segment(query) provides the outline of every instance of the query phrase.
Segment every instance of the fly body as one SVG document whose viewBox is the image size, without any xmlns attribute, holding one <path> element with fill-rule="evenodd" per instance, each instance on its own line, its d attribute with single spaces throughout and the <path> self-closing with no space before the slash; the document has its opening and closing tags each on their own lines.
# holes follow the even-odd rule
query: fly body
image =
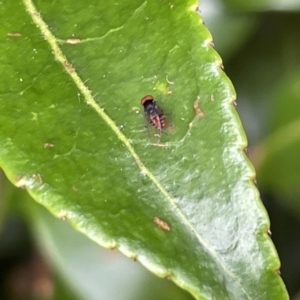
<svg viewBox="0 0 300 300">
<path fill-rule="evenodd" d="M 141 99 L 141 103 L 144 107 L 144 111 L 147 122 L 155 127 L 159 130 L 163 129 L 166 125 L 165 116 L 162 110 L 156 103 L 151 95 L 146 95 Z"/>
<path fill-rule="evenodd" d="M 143 105 L 145 118 L 148 126 L 148 132 L 151 140 L 154 141 L 159 142 L 161 133 L 162 130 L 172 127 L 171 126 L 166 119 L 166 117 L 163 111 L 160 106 L 158 106 L 156 102 L 154 100 L 153 96 L 149 95 L 145 95 L 141 100 L 141 104 Z M 153 134 L 151 128 L 155 128 L 155 132 Z"/>
</svg>

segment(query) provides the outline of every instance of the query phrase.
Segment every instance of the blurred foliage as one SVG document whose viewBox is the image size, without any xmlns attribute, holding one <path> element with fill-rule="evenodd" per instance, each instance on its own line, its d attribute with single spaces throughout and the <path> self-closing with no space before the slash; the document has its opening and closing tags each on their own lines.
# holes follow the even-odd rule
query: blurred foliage
<svg viewBox="0 0 300 300">
<path fill-rule="evenodd" d="M 201 14 L 207 26 L 212 33 L 216 49 L 224 59 L 225 71 L 234 83 L 238 96 L 237 107 L 249 139 L 249 155 L 257 170 L 258 186 L 270 216 L 272 237 L 282 262 L 281 274 L 292 298 L 300 291 L 300 200 L 300 158 L 299 154 L 300 140 L 300 122 L 299 118 L 300 112 L 300 41 L 299 36 L 300 24 L 299 1 L 254 0 L 250 1 L 229 1 L 206 0 L 201 3 Z M 43 222 L 62 222 L 52 219 L 46 212 L 40 211 L 41 217 L 35 225 L 35 238 L 31 239 L 23 224 L 15 220 L 15 217 L 7 218 L 5 223 L 15 235 L 10 236 L 11 240 L 7 241 L 8 237 L 4 230 L 1 237 L 1 261 L 12 262 L 2 269 L 2 274 L 7 274 L 20 262 L 24 262 L 24 256 L 32 256 L 33 240 L 37 240 L 46 257 L 48 252 L 57 253 L 56 241 L 40 240 L 41 236 L 47 236 Z M 147 280 L 152 281 L 151 286 L 157 285 L 157 290 L 164 290 L 163 284 L 169 285 L 166 289 L 172 295 L 161 293 L 165 299 L 191 299 L 189 295 L 176 288 L 173 284 L 158 279 L 140 269 L 137 263 L 124 267 L 124 278 L 130 278 L 133 273 L 138 277 L 143 276 L 141 287 L 147 286 Z M 66 294 L 70 293 L 68 287 L 71 283 L 67 281 L 63 274 L 57 275 L 53 272 L 53 280 Z M 6 196 L 2 195 L 0 203 L 2 217 Z M 27 214 L 37 213 L 42 208 L 32 207 Z M 59 270 L 59 260 L 49 263 Z M 24 199 L 25 195 L 15 195 L 15 201 Z M 93 255 L 97 255 L 91 244 L 88 251 Z M 78 244 L 73 247 L 79 247 L 81 237 L 74 237 L 74 243 L 78 239 Z M 116 259 L 121 265 L 125 262 L 118 255 Z M 114 277 L 121 272 L 116 268 Z M 69 235 L 77 235 L 70 230 Z M 63 230 L 69 231 L 67 225 Z M 56 257 L 63 257 L 61 253 Z M 126 284 L 130 287 L 130 281 Z"/>
<path fill-rule="evenodd" d="M 249 0 L 245 1 L 235 0 L 223 0 L 228 6 L 228 8 L 235 9 L 235 10 L 252 11 L 264 11 L 271 10 L 276 11 L 274 10 L 283 11 L 289 11 L 300 10 L 300 2 L 297 0 Z"/>
</svg>

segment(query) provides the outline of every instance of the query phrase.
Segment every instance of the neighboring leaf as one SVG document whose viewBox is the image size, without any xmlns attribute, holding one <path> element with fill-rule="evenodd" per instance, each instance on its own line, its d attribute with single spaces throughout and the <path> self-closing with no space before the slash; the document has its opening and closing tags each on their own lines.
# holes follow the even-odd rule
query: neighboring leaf
<svg viewBox="0 0 300 300">
<path fill-rule="evenodd" d="M 235 13 L 226 8 L 222 2 L 222 0 L 201 0 L 201 13 L 205 21 L 205 25 L 207 26 L 214 38 L 214 44 L 216 49 L 225 61 L 225 62 L 232 58 L 235 54 L 245 43 L 258 27 L 261 16 L 247 14 Z"/>
<path fill-rule="evenodd" d="M 230 8 L 234 9 L 245 10 L 257 10 L 261 11 L 270 10 L 289 11 L 300 10 L 300 4 L 298 0 L 249 0 L 245 1 L 233 0 L 223 0 L 225 4 L 227 4 Z"/>
<path fill-rule="evenodd" d="M 284 195 L 283 205 L 287 205 L 291 207 L 293 212 L 297 212 L 298 216 L 300 212 L 299 200 L 300 194 L 299 184 L 300 180 L 300 161 L 299 157 L 300 149 L 300 124 L 299 111 L 294 107 L 298 107 L 300 99 L 299 87 L 300 79 L 300 73 L 298 72 L 287 78 L 282 83 L 274 92 L 273 101 L 273 115 L 271 119 L 270 133 L 262 142 L 257 144 L 251 151 L 251 157 L 258 171 L 258 179 L 261 185 L 267 190 L 271 191 L 280 199 Z"/>
<path fill-rule="evenodd" d="M 55 215 L 69 221 L 79 230 L 104 247 L 117 248 L 131 258 L 135 258 L 157 275 L 170 278 L 198 299 L 288 299 L 282 280 L 275 272 L 279 267 L 279 261 L 267 233 L 269 222 L 253 182 L 255 172 L 242 151 L 246 146 L 246 140 L 239 120 L 232 104 L 235 99 L 234 89 L 221 68 L 222 62 L 211 46 L 211 36 L 202 24 L 197 13 L 195 2 L 178 0 L 173 2 L 132 0 L 112 3 L 93 0 L 83 2 L 60 1 L 59 5 L 48 1 L 36 1 L 37 9 L 30 0 L 16 3 L 8 1 L 2 2 L 0 14 L 3 22 L 0 32 L 4 38 L 0 49 L 2 56 L 0 108 L 2 116 L 0 122 L 0 163 L 10 180 L 17 186 L 26 188 L 34 199 L 46 207 Z M 150 92 L 167 113 L 177 131 L 174 135 L 162 134 L 160 145 L 151 145 L 144 127 L 143 114 L 139 99 Z M 160 223 L 154 220 L 165 222 L 170 231 Z"/>
</svg>

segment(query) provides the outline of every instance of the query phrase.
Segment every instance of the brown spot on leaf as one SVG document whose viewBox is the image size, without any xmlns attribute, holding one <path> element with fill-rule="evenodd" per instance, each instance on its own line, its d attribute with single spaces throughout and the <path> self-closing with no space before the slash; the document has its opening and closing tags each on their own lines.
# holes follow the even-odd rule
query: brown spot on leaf
<svg viewBox="0 0 300 300">
<path fill-rule="evenodd" d="M 26 188 L 26 182 L 25 177 L 27 176 L 17 175 L 15 177 L 16 182 L 16 186 L 19 188 L 24 189 Z"/>
<path fill-rule="evenodd" d="M 74 69 L 71 63 L 67 61 L 64 61 L 64 65 L 67 71 L 70 73 L 74 72 Z"/>
<path fill-rule="evenodd" d="M 199 98 L 197 98 L 197 99 L 194 103 L 193 105 L 195 113 L 197 117 L 201 118 L 205 115 L 204 114 L 201 110 L 199 106 Z"/>
<path fill-rule="evenodd" d="M 61 220 L 63 221 L 67 221 L 68 219 L 69 218 L 65 215 L 63 216 L 61 216 Z"/>
<path fill-rule="evenodd" d="M 170 231 L 170 229 L 169 224 L 157 217 L 153 217 L 155 218 L 153 220 L 156 225 L 162 229 L 166 231 Z"/>
</svg>

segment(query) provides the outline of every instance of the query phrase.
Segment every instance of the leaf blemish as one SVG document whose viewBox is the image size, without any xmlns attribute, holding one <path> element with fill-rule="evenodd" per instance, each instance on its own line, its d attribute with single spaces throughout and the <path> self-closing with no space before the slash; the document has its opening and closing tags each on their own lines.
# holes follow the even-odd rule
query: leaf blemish
<svg viewBox="0 0 300 300">
<path fill-rule="evenodd" d="M 72 186 L 72 190 L 75 192 L 79 191 L 78 190 L 75 186 Z"/>
<path fill-rule="evenodd" d="M 195 110 L 195 115 L 200 118 L 204 117 L 204 113 L 202 111 L 199 106 L 199 99 L 200 101 L 199 95 L 196 100 L 193 104 L 194 112 Z"/>
<path fill-rule="evenodd" d="M 191 10 L 195 12 L 196 10 L 196 12 L 200 12 L 199 6 L 197 5 L 192 5 L 190 8 Z"/>
<path fill-rule="evenodd" d="M 68 220 L 67 216 L 62 216 L 61 219 L 63 221 L 67 221 Z"/>
<path fill-rule="evenodd" d="M 174 82 L 169 80 L 168 78 L 168 74 L 166 77 L 166 79 L 167 83 L 172 84 L 174 84 Z"/>
<path fill-rule="evenodd" d="M 140 167 L 143 165 L 140 159 L 138 158 L 134 161 L 136 161 L 136 164 Z M 144 174 L 143 170 L 142 173 L 143 174 Z"/>
<path fill-rule="evenodd" d="M 32 116 L 33 116 L 31 120 L 34 121 L 38 119 L 37 117 L 37 113 L 33 112 L 31 112 Z"/>
<path fill-rule="evenodd" d="M 68 73 L 73 73 L 75 71 L 71 63 L 66 60 L 65 60 L 63 64 L 64 64 L 64 66 Z"/>
<path fill-rule="evenodd" d="M 198 96 L 197 95 L 197 99 L 194 101 L 193 106 L 195 114 L 195 116 L 192 121 L 188 124 L 189 128 L 184 138 L 183 139 L 184 141 L 185 137 L 190 136 L 191 132 L 190 134 L 190 129 L 193 127 L 194 123 L 197 119 L 205 117 L 204 116 L 204 114 L 202 110 L 200 109 L 199 104 L 200 97 Z"/>
<path fill-rule="evenodd" d="M 132 111 L 133 111 L 137 114 L 141 113 L 140 112 L 140 108 L 138 107 L 132 107 Z"/>
<path fill-rule="evenodd" d="M 33 174 L 32 177 L 32 178 L 36 180 L 36 182 L 40 183 L 38 184 L 43 184 L 43 181 L 41 176 L 38 172 L 37 174 Z"/>
<path fill-rule="evenodd" d="M 75 45 L 81 43 L 81 39 L 77 38 L 68 38 L 65 42 L 68 44 Z"/>
<path fill-rule="evenodd" d="M 137 256 L 135 255 L 136 256 L 132 256 L 129 258 L 135 262 L 137 261 Z"/>
<path fill-rule="evenodd" d="M 213 41 L 212 38 L 207 38 L 209 39 L 204 40 L 203 45 L 204 46 L 206 47 L 211 46 L 213 45 Z"/>
<path fill-rule="evenodd" d="M 64 210 L 61 211 L 57 213 L 59 214 L 57 215 L 61 220 L 66 221 L 68 220 L 68 212 Z"/>
<path fill-rule="evenodd" d="M 276 271 L 280 276 L 281 274 L 281 273 L 280 269 L 277 269 Z"/>
<path fill-rule="evenodd" d="M 12 37 L 20 37 L 21 35 L 22 34 L 15 32 L 11 32 L 13 33 L 7 33 L 7 36 Z"/>
<path fill-rule="evenodd" d="M 157 217 L 154 217 L 153 221 L 157 226 L 166 231 L 170 231 L 170 226 L 164 221 Z"/>
<path fill-rule="evenodd" d="M 44 148 L 53 148 L 54 146 L 54 144 L 49 143 L 45 143 L 43 144 Z"/>
<path fill-rule="evenodd" d="M 172 144 L 170 143 L 150 143 L 149 145 L 155 146 L 158 147 L 168 147 Z"/>
<path fill-rule="evenodd" d="M 20 175 L 16 175 L 15 179 L 16 181 L 16 185 L 18 188 L 25 189 L 26 187 L 26 180 L 24 180 L 24 177 Z"/>
<path fill-rule="evenodd" d="M 31 176 L 27 174 L 25 175 L 16 175 L 15 179 L 16 181 L 16 186 L 19 188 L 24 189 L 28 187 L 30 188 L 35 183 L 37 182 L 41 184 L 42 183 L 42 179 L 40 175 L 41 174 L 35 174 Z"/>
</svg>

